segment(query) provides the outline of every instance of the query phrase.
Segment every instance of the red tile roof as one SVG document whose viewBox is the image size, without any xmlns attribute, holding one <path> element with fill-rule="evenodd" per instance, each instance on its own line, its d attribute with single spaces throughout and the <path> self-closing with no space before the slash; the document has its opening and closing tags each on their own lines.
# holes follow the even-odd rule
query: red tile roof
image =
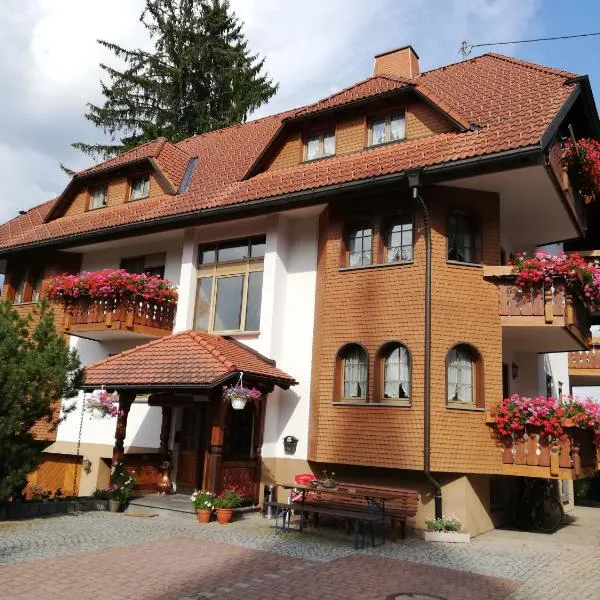
<svg viewBox="0 0 600 600">
<path fill-rule="evenodd" d="M 241 371 L 250 379 L 255 378 L 272 382 L 287 388 L 295 383 L 294 378 L 277 368 L 274 362 L 270 360 L 231 338 L 194 331 L 186 331 L 150 342 L 86 367 L 86 386 L 101 386 L 113 387 L 126 385 L 153 386 L 176 385 L 213 387 Z"/>
<path fill-rule="evenodd" d="M 573 74 L 493 54 L 487 54 L 476 58 L 423 73 L 409 82 L 462 126 L 475 123 L 479 129 L 433 135 L 315 162 L 305 163 L 281 170 L 261 173 L 244 180 L 244 176 L 276 134 L 286 119 L 358 99 L 361 93 L 368 97 L 407 86 L 407 81 L 387 75 L 371 78 L 311 106 L 190 138 L 175 145 L 159 140 L 134 150 L 135 156 L 154 154 L 160 160 L 164 152 L 165 162 L 161 168 L 175 180 L 183 173 L 183 154 L 197 159 L 189 187 L 183 194 L 157 196 L 140 202 L 118 205 L 101 210 L 40 223 L 38 215 L 49 209 L 44 204 L 0 227 L 0 248 L 18 246 L 147 221 L 156 221 L 168 216 L 201 213 L 208 209 L 274 197 L 283 194 L 317 189 L 331 185 L 401 172 L 407 169 L 437 165 L 540 144 L 542 135 L 574 89 Z M 102 169 L 123 159 L 122 155 L 95 168 Z"/>
</svg>

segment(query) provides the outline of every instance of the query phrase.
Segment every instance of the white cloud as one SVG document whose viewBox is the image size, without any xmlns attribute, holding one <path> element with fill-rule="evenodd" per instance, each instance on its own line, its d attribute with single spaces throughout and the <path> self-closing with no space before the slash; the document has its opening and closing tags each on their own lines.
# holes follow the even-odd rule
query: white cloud
<svg viewBox="0 0 600 600">
<path fill-rule="evenodd" d="M 130 46 L 148 45 L 146 34 L 138 19 L 144 0 L 3 0 L 0 6 L 0 30 L 4 54 L 0 69 L 2 127 L 0 131 L 0 175 L 3 185 L 0 201 L 0 222 L 12 218 L 19 209 L 26 209 L 59 193 L 67 182 L 58 167 L 59 161 L 76 168 L 87 166 L 88 159 L 70 148 L 70 142 L 99 140 L 102 135 L 83 118 L 86 102 L 99 99 L 100 61 L 114 62 L 112 55 L 95 43 L 98 37 Z M 373 56 L 380 51 L 411 43 L 420 55 L 422 70 L 458 60 L 458 47 L 463 39 L 473 42 L 517 38 L 536 29 L 541 0 L 370 0 L 306 0 L 301 3 L 276 0 L 232 0 L 232 6 L 242 20 L 252 49 L 267 57 L 267 69 L 274 80 L 280 82 L 280 92 L 257 114 L 262 115 L 314 101 L 369 75 L 373 66 Z"/>
</svg>

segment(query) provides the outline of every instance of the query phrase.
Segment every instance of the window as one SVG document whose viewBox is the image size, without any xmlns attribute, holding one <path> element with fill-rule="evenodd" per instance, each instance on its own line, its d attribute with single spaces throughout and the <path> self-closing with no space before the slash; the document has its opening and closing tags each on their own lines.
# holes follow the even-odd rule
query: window
<svg viewBox="0 0 600 600">
<path fill-rule="evenodd" d="M 389 221 L 384 233 L 385 255 L 384 260 L 388 263 L 403 261 L 413 261 L 413 223 L 411 214 L 404 214 L 396 217 Z"/>
<path fill-rule="evenodd" d="M 398 141 L 402 140 L 406 138 L 406 126 L 404 114 L 396 114 L 387 117 L 373 120 L 370 125 L 369 138 L 369 145 L 374 146 L 386 143 Z"/>
<path fill-rule="evenodd" d="M 477 264 L 481 263 L 481 237 L 477 220 L 470 215 L 458 212 L 454 212 L 449 215 L 448 220 L 447 242 L 448 244 L 448 260 L 466 263 L 472 263 Z"/>
<path fill-rule="evenodd" d="M 166 257 L 165 253 L 156 253 L 158 254 L 147 255 L 125 258 L 121 259 L 120 268 L 125 270 L 129 273 L 136 274 L 140 274 L 144 273 L 148 275 L 153 275 L 164 279 Z"/>
<path fill-rule="evenodd" d="M 351 225 L 347 230 L 346 238 L 347 260 L 347 266 L 352 267 L 362 266 L 371 264 L 372 252 L 372 227 L 370 223 L 366 222 L 362 222 Z"/>
<path fill-rule="evenodd" d="M 38 302 L 40 298 L 43 279 L 43 275 L 40 269 L 28 269 L 13 278 L 12 284 L 14 291 L 13 304 L 19 304 L 32 302 L 33 303 Z"/>
<path fill-rule="evenodd" d="M 305 143 L 305 160 L 308 161 L 335 155 L 335 132 L 328 132 L 322 134 L 310 136 L 307 137 Z"/>
<path fill-rule="evenodd" d="M 260 331 L 260 315 L 262 295 L 263 267 L 266 244 L 265 236 L 255 237 L 203 245 L 199 248 L 194 328 L 198 330 L 223 332 L 228 331 Z"/>
<path fill-rule="evenodd" d="M 89 208 L 90 210 L 102 208 L 107 206 L 107 186 L 100 186 L 102 187 L 97 187 L 90 190 L 90 195 Z"/>
<path fill-rule="evenodd" d="M 343 348 L 338 354 L 336 367 L 338 372 L 337 383 L 338 390 L 336 394 L 342 401 L 352 401 L 361 400 L 366 403 L 368 387 L 368 356 L 366 351 L 358 344 L 349 344 Z"/>
<path fill-rule="evenodd" d="M 381 401 L 403 401 L 408 402 L 410 397 L 410 374 L 411 364 L 409 352 L 405 346 L 399 343 L 391 343 L 386 345 L 380 353 L 381 369 L 380 375 L 382 380 Z"/>
<path fill-rule="evenodd" d="M 481 361 L 478 352 L 470 346 L 462 344 L 451 349 L 447 356 L 447 382 L 448 386 L 447 395 L 447 400 L 450 405 L 467 405 L 480 406 L 482 397 L 481 374 Z"/>
<path fill-rule="evenodd" d="M 224 431 L 224 437 L 222 454 L 224 460 L 247 460 L 253 456 L 254 413 L 255 409 L 253 402 L 248 402 L 243 410 L 236 410 L 232 409 L 231 405 L 228 406 Z"/>
<path fill-rule="evenodd" d="M 137 200 L 149 197 L 150 180 L 149 175 L 139 177 L 135 178 L 131 181 L 130 196 L 130 200 Z"/>
</svg>

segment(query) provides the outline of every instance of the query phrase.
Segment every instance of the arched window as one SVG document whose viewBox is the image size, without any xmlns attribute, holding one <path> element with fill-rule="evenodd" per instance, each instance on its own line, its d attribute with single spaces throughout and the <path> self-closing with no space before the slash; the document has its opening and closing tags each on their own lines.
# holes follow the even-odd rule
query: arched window
<svg viewBox="0 0 600 600">
<path fill-rule="evenodd" d="M 482 259 L 481 252 L 481 239 L 479 223 L 477 219 L 471 215 L 461 212 L 456 211 L 451 213 L 448 218 L 447 235 L 448 251 L 447 256 L 449 260 L 466 263 L 481 263 Z"/>
<path fill-rule="evenodd" d="M 372 225 L 367 221 L 352 224 L 347 230 L 345 242 L 347 254 L 347 266 L 352 267 L 367 265 L 371 264 L 372 254 Z"/>
<path fill-rule="evenodd" d="M 359 344 L 350 344 L 341 349 L 338 355 L 338 379 L 339 395 L 341 400 L 361 400 L 366 401 L 368 389 L 368 354 Z"/>
<path fill-rule="evenodd" d="M 479 353 L 472 347 L 465 344 L 460 344 L 451 349 L 448 353 L 447 358 L 447 399 L 449 404 L 460 405 L 467 405 L 480 406 L 482 397 L 481 370 L 481 361 Z"/>
<path fill-rule="evenodd" d="M 380 374 L 382 383 L 381 388 L 381 401 L 409 401 L 411 392 L 411 365 L 410 354 L 408 350 L 403 344 L 393 342 L 386 345 L 380 352 L 380 361 L 381 369 Z"/>
<path fill-rule="evenodd" d="M 389 220 L 385 229 L 384 241 L 385 245 L 385 262 L 391 263 L 401 261 L 412 261 L 413 257 L 413 220 L 411 214 L 403 214 L 395 217 Z"/>
</svg>

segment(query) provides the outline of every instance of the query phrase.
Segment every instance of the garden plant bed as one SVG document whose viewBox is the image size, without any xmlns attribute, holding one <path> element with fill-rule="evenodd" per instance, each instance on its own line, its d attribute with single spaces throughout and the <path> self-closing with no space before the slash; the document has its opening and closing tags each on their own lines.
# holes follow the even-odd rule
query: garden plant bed
<svg viewBox="0 0 600 600">
<path fill-rule="evenodd" d="M 470 542 L 470 533 L 451 531 L 441 532 L 443 531 L 424 531 L 424 540 L 427 542 L 435 542 L 458 543 L 466 543 Z"/>
<path fill-rule="evenodd" d="M 108 511 L 108 501 L 94 498 L 83 498 L 72 500 L 50 501 L 16 502 L 0 505 L 0 520 L 10 520 L 32 518 L 62 514 L 68 514 L 77 512 L 98 511 Z"/>
</svg>

